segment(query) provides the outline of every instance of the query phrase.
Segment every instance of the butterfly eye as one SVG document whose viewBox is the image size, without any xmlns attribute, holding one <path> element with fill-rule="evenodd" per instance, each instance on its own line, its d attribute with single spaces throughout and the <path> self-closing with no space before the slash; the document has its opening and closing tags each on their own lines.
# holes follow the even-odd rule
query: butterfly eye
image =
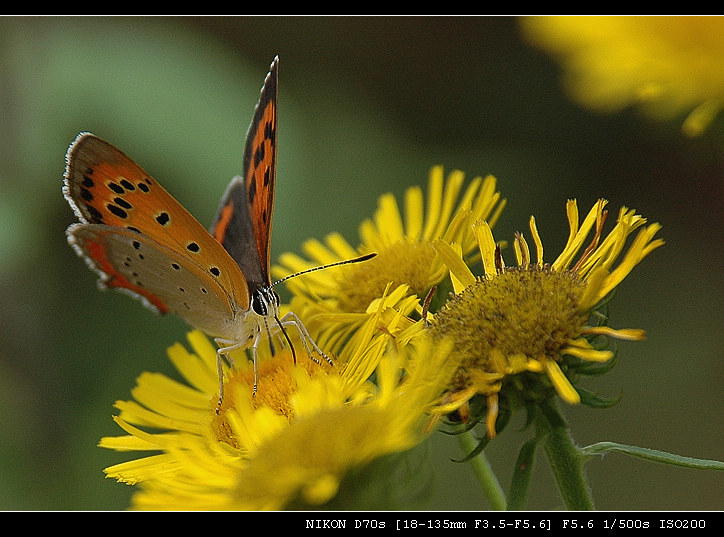
<svg viewBox="0 0 724 537">
<path fill-rule="evenodd" d="M 260 289 L 253 292 L 251 303 L 253 311 L 259 315 L 264 316 L 268 314 L 268 302 L 264 292 Z"/>
<path fill-rule="evenodd" d="M 278 310 L 280 302 L 279 296 L 274 290 L 267 288 L 261 288 L 253 292 L 252 297 L 251 304 L 253 311 L 260 315 L 264 316 L 269 315 Z"/>
</svg>

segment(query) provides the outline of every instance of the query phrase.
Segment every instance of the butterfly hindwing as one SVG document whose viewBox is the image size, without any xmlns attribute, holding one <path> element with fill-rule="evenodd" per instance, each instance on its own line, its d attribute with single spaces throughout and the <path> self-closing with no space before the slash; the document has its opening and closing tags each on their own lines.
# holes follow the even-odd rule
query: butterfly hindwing
<svg viewBox="0 0 724 537">
<path fill-rule="evenodd" d="M 216 239 L 229 253 L 243 272 L 251 290 L 255 289 L 261 286 L 268 285 L 269 276 L 266 266 L 260 257 L 255 238 L 255 233 L 249 213 L 245 182 L 243 177 L 237 176 L 232 180 L 222 198 L 218 212 L 211 227 L 212 233 Z"/>
<path fill-rule="evenodd" d="M 125 229 L 98 224 L 74 224 L 67 230 L 71 243 L 78 253 L 84 257 L 91 268 L 101 275 L 101 282 L 105 287 L 121 289 L 139 298 L 159 312 L 176 314 L 192 325 L 213 336 L 224 337 L 228 335 L 224 330 L 225 320 L 232 320 L 239 306 L 221 285 L 202 268 L 186 256 L 166 247 L 139 233 Z"/>
</svg>

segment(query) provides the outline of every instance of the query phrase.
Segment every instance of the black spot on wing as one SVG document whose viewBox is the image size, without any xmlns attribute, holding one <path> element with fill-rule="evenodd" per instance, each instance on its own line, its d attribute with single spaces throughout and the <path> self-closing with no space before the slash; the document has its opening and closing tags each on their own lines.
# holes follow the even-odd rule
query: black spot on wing
<svg viewBox="0 0 724 537">
<path fill-rule="evenodd" d="M 256 183 L 252 180 L 248 186 L 248 199 L 250 204 L 253 204 L 256 193 Z"/>
<path fill-rule="evenodd" d="M 113 201 L 117 205 L 125 209 L 132 209 L 133 206 L 124 199 L 125 198 L 120 197 L 116 197 Z"/>
<path fill-rule="evenodd" d="M 109 203 L 108 205 L 107 203 L 107 208 L 111 213 L 120 218 L 124 219 L 128 217 L 128 215 L 126 211 L 119 207 L 115 205 Z"/>
<path fill-rule="evenodd" d="M 120 185 L 114 182 L 110 181 L 107 184 L 110 189 L 115 193 L 120 195 L 125 193 L 125 189 Z"/>
<path fill-rule="evenodd" d="M 168 213 L 166 212 L 162 212 L 155 216 L 156 221 L 162 226 L 166 226 L 170 221 L 170 217 Z"/>
<path fill-rule="evenodd" d="M 124 178 L 120 182 L 121 186 L 128 191 L 132 191 L 135 190 L 135 187 L 131 182 Z"/>
</svg>

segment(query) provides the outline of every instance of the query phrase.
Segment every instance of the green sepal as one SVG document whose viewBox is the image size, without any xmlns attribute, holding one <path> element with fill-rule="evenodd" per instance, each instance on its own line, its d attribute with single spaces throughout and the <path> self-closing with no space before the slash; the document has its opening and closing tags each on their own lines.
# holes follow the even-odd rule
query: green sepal
<svg viewBox="0 0 724 537">
<path fill-rule="evenodd" d="M 593 408 L 610 408 L 619 403 L 622 396 L 622 391 L 616 398 L 607 398 L 589 391 L 578 386 L 575 388 L 581 399 L 581 404 Z"/>
</svg>

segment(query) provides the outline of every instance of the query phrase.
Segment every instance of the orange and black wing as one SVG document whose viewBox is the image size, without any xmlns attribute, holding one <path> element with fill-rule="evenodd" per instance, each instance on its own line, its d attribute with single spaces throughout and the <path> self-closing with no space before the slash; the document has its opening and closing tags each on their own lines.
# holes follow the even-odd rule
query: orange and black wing
<svg viewBox="0 0 724 537">
<path fill-rule="evenodd" d="M 274 201 L 276 170 L 277 135 L 278 57 L 276 57 L 265 80 L 252 122 L 248 130 L 244 156 L 243 176 L 234 178 L 224 194 L 216 217 L 211 227 L 212 234 L 226 249 L 241 268 L 251 288 L 269 285 L 270 240 Z"/>
</svg>

